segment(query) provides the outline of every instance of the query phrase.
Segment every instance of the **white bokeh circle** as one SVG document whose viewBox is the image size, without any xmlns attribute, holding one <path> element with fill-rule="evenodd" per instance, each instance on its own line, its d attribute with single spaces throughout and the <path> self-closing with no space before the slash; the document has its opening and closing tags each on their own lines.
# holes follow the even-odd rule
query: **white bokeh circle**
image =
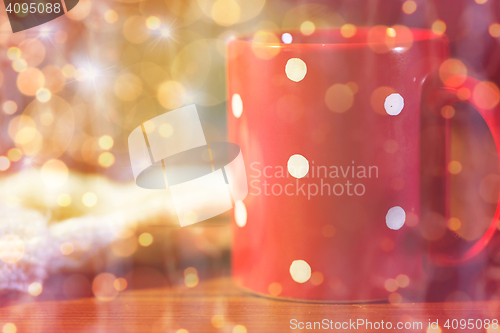
<svg viewBox="0 0 500 333">
<path fill-rule="evenodd" d="M 306 261 L 302 260 L 294 260 L 291 265 L 290 268 L 290 274 L 292 278 L 295 282 L 301 283 L 305 283 L 306 282 L 310 279 L 311 275 L 311 268 L 310 266 Z"/>
<path fill-rule="evenodd" d="M 386 224 L 388 228 L 394 230 L 398 230 L 402 228 L 405 223 L 406 218 L 406 214 L 403 208 L 399 206 L 396 206 L 389 209 L 386 215 Z"/>
<path fill-rule="evenodd" d="M 301 59 L 299 58 L 292 58 L 287 61 L 287 63 L 285 69 L 286 74 L 289 79 L 295 82 L 298 82 L 304 79 L 307 73 L 307 66 L 305 62 Z"/>
<path fill-rule="evenodd" d="M 399 94 L 398 93 L 394 93 L 390 95 L 385 99 L 384 107 L 387 113 L 394 116 L 400 114 L 404 107 L 404 101 L 403 97 Z"/>
<path fill-rule="evenodd" d="M 291 176 L 292 176 L 299 179 L 305 177 L 307 174 L 309 170 L 309 163 L 307 159 L 303 156 L 299 154 L 295 154 L 290 157 L 287 164 L 287 169 Z"/>
</svg>

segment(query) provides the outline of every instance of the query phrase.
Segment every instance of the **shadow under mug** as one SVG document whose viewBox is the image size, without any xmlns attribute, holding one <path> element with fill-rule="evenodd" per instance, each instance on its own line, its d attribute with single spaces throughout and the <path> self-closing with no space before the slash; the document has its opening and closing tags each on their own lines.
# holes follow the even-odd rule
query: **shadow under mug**
<svg viewBox="0 0 500 333">
<path fill-rule="evenodd" d="M 499 212 L 484 236 L 464 251 L 454 251 L 452 243 L 443 247 L 452 232 L 445 227 L 447 212 L 446 188 L 448 181 L 446 162 L 449 155 L 448 141 L 432 142 L 440 153 L 434 161 L 440 171 L 427 176 L 428 165 L 420 166 L 430 158 L 425 146 L 430 142 L 421 139 L 421 125 L 428 123 L 438 124 L 439 137 L 446 138 L 450 122 L 440 115 L 441 107 L 462 100 L 472 105 L 485 119 L 499 148 L 499 128 L 498 91 L 489 85 L 451 70 L 447 75 L 437 75 L 439 67 L 449 58 L 448 38 L 428 30 L 396 27 L 361 27 L 348 36 L 339 29 L 318 30 L 308 37 L 297 32 L 283 35 L 284 43 L 278 42 L 277 35 L 260 32 L 252 36 L 232 40 L 228 46 L 228 122 L 229 140 L 240 145 L 244 157 L 250 191 L 244 202 L 237 203 L 233 220 L 233 241 L 232 264 L 234 280 L 238 286 L 268 296 L 334 302 L 387 300 L 396 301 L 423 300 L 428 281 L 425 266 L 429 264 L 437 267 L 467 264 L 483 250 L 495 233 Z M 441 220 L 422 229 L 422 198 L 426 198 Z M 436 193 L 422 193 L 421 184 L 431 179 Z M 443 222 L 446 232 L 436 235 Z"/>
</svg>

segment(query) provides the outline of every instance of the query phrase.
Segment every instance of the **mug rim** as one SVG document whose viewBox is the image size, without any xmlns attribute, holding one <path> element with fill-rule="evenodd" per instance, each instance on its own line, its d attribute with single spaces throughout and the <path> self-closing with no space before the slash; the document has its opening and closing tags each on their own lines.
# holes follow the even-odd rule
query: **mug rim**
<svg viewBox="0 0 500 333">
<path fill-rule="evenodd" d="M 236 35 L 227 44 L 239 43 L 252 45 L 267 48 L 289 49 L 320 48 L 361 48 L 380 45 L 386 45 L 386 42 L 370 42 L 367 40 L 368 34 L 373 28 L 393 28 L 388 26 L 377 25 L 375 26 L 356 26 L 356 34 L 352 37 L 362 38 L 362 41 L 342 36 L 340 27 L 332 28 L 317 28 L 312 34 L 307 36 L 302 34 L 299 30 L 272 30 L 274 31 L 259 30 L 268 33 L 274 34 L 280 42 L 255 41 L 251 38 L 259 31 Z M 446 34 L 436 34 L 430 29 L 408 27 L 404 26 L 413 34 L 413 40 L 398 40 L 399 44 L 417 43 L 437 41 L 448 43 L 448 39 Z M 330 34 L 334 33 L 334 38 L 342 39 L 342 42 L 310 42 L 284 43 L 280 37 L 287 32 L 293 36 L 298 35 L 303 39 L 309 39 L 318 34 Z"/>
</svg>

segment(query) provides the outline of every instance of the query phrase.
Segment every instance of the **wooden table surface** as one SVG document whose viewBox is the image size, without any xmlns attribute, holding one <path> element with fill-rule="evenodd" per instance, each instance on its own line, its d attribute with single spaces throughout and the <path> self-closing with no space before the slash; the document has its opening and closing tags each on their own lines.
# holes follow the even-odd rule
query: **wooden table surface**
<svg viewBox="0 0 500 333">
<path fill-rule="evenodd" d="M 303 303 L 270 299 L 249 294 L 237 288 L 229 277 L 224 276 L 201 282 L 198 286 L 190 289 L 184 286 L 124 291 L 111 301 L 100 301 L 95 298 L 85 298 L 73 300 L 60 300 L 29 302 L 23 304 L 5 305 L 0 308 L 0 327 L 9 322 L 17 326 L 17 333 L 26 332 L 32 333 L 39 332 L 178 332 L 181 328 L 190 333 L 211 332 L 228 332 L 232 333 L 255 332 L 285 332 L 304 331 L 311 332 L 319 330 L 291 330 L 290 320 L 295 319 L 299 322 L 330 321 L 342 323 L 362 319 L 373 322 L 423 322 L 423 329 L 407 330 L 422 332 L 440 332 L 427 330 L 428 320 L 437 321 L 442 327 L 446 319 L 455 319 L 500 318 L 500 301 L 429 303 L 339 305 Z M 496 333 L 500 330 L 487 330 L 468 330 L 469 331 Z M 357 331 L 367 331 L 364 326 Z M 442 328 L 442 332 L 454 331 Z"/>
</svg>

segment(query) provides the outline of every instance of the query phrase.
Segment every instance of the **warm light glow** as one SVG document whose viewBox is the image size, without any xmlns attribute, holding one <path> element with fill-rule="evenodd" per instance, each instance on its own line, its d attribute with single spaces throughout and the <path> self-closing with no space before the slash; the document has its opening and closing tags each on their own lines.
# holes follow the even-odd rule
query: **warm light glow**
<svg viewBox="0 0 500 333">
<path fill-rule="evenodd" d="M 450 105 L 448 105 L 441 108 L 441 113 L 442 117 L 446 119 L 450 119 L 454 117 L 455 113 L 455 109 Z"/>
<path fill-rule="evenodd" d="M 396 30 L 393 28 L 387 28 L 386 32 L 387 34 L 387 36 L 392 37 L 396 37 Z"/>
<path fill-rule="evenodd" d="M 110 247 L 114 255 L 125 258 L 130 256 L 134 254 L 137 249 L 137 243 L 138 245 L 137 239 L 134 235 L 133 237 L 125 238 L 119 238 L 112 242 Z"/>
<path fill-rule="evenodd" d="M 92 283 L 92 290 L 96 298 L 101 301 L 110 301 L 114 299 L 118 294 L 118 290 L 115 289 L 114 284 L 116 278 L 113 274 L 109 273 L 101 273 L 95 277 Z"/>
<path fill-rule="evenodd" d="M 370 100 L 370 104 L 373 110 L 377 113 L 383 115 L 388 115 L 388 114 L 384 106 L 386 101 L 387 97 L 396 92 L 393 88 L 389 87 L 381 86 L 383 87 L 379 87 L 372 92 Z"/>
<path fill-rule="evenodd" d="M 159 86 L 157 96 L 158 100 L 162 106 L 168 109 L 175 109 L 180 107 L 183 105 L 185 96 L 186 95 L 186 91 L 184 87 L 180 82 L 174 81 L 166 81 Z"/>
<path fill-rule="evenodd" d="M 67 64 L 63 66 L 62 71 L 63 75 L 67 78 L 70 78 L 74 76 L 76 70 L 74 66 L 70 64 Z"/>
<path fill-rule="evenodd" d="M 111 10 L 106 11 L 104 15 L 104 18 L 106 22 L 110 24 L 114 24 L 118 19 L 118 15 L 116 11 L 109 9 Z"/>
<path fill-rule="evenodd" d="M 282 291 L 282 287 L 280 283 L 274 282 L 270 284 L 268 288 L 268 292 L 273 296 L 278 296 Z"/>
<path fill-rule="evenodd" d="M 27 69 L 18 74 L 17 81 L 17 86 L 20 92 L 25 95 L 30 96 L 35 96 L 39 89 L 43 88 L 45 82 L 45 78 L 43 73 L 39 69 L 35 68 L 27 68 Z"/>
<path fill-rule="evenodd" d="M 299 58 L 292 58 L 288 60 L 285 68 L 285 72 L 288 78 L 293 81 L 296 82 L 302 81 L 305 77 L 307 73 L 307 66 L 305 62 L 301 59 Z"/>
<path fill-rule="evenodd" d="M 232 333 L 247 333 L 247 330 L 245 326 L 241 325 L 237 325 L 233 327 Z"/>
<path fill-rule="evenodd" d="M 476 0 L 474 1 L 478 4 L 484 4 L 489 0 Z"/>
<path fill-rule="evenodd" d="M 5 114 L 11 115 L 17 112 L 18 107 L 16 102 L 9 100 L 5 102 L 4 102 L 2 106 L 2 108 Z"/>
<path fill-rule="evenodd" d="M 498 23 L 494 23 L 489 26 L 489 32 L 491 36 L 495 38 L 500 37 L 500 24 Z"/>
<path fill-rule="evenodd" d="M 409 15 L 415 12 L 417 8 L 417 6 L 416 2 L 412 0 L 407 0 L 409 1 L 405 1 L 402 6 L 402 9 L 404 13 Z"/>
<path fill-rule="evenodd" d="M 472 95 L 474 101 L 478 107 L 488 110 L 492 109 L 498 105 L 500 101 L 500 90 L 495 83 L 491 82 L 484 81 L 477 84 L 474 89 Z"/>
<path fill-rule="evenodd" d="M 100 154 L 98 158 L 98 162 L 101 167 L 107 168 L 112 166 L 115 162 L 115 158 L 113 154 L 109 152 L 104 152 Z"/>
<path fill-rule="evenodd" d="M 189 267 L 184 270 L 184 281 L 185 285 L 189 288 L 192 288 L 198 285 L 199 281 L 198 273 L 195 267 Z"/>
<path fill-rule="evenodd" d="M 400 288 L 405 288 L 409 285 L 410 281 L 410 280 L 408 276 L 404 274 L 401 274 L 396 277 L 397 284 L 399 287 Z"/>
<path fill-rule="evenodd" d="M 398 288 L 398 284 L 396 280 L 390 278 L 385 281 L 384 286 L 387 291 L 392 292 L 396 291 Z"/>
<path fill-rule="evenodd" d="M 138 239 L 139 245 L 146 247 L 150 246 L 153 242 L 153 236 L 149 233 L 145 232 L 141 234 L 140 235 Z"/>
<path fill-rule="evenodd" d="M 292 263 L 289 270 L 291 276 L 294 281 L 300 283 L 304 283 L 308 281 L 311 277 L 311 268 L 309 264 L 305 261 L 303 260 L 296 260 L 292 262 Z"/>
<path fill-rule="evenodd" d="M 88 192 L 83 195 L 82 200 L 83 204 L 88 207 L 92 207 L 96 205 L 98 200 L 97 196 L 93 193 L 92 192 Z"/>
<path fill-rule="evenodd" d="M 351 24 L 345 24 L 341 27 L 340 31 L 341 35 L 346 38 L 350 38 L 354 36 L 355 35 L 357 30 L 355 25 Z"/>
<path fill-rule="evenodd" d="M 448 228 L 453 231 L 458 231 L 461 227 L 461 223 L 460 219 L 459 219 L 455 217 L 451 217 L 448 221 L 447 224 Z"/>
<path fill-rule="evenodd" d="M 40 117 L 40 121 L 42 125 L 46 126 L 50 126 L 53 124 L 54 120 L 54 116 L 52 113 L 48 112 L 44 112 Z"/>
<path fill-rule="evenodd" d="M 149 16 L 146 20 L 146 26 L 151 30 L 156 30 L 160 28 L 161 24 L 161 22 L 159 18 L 155 16 Z"/>
<path fill-rule="evenodd" d="M 314 33 L 314 32 L 316 28 L 314 23 L 310 21 L 306 21 L 302 23 L 300 27 L 300 30 L 302 34 L 308 36 Z"/>
<path fill-rule="evenodd" d="M 295 177 L 296 178 L 302 178 L 306 176 L 309 170 L 309 163 L 307 159 L 303 156 L 299 154 L 295 154 L 290 157 L 287 164 L 287 169 L 291 176 Z"/>
<path fill-rule="evenodd" d="M 432 25 L 431 29 L 435 34 L 440 35 L 444 34 L 447 28 L 445 22 L 441 20 L 436 20 Z"/>
<path fill-rule="evenodd" d="M 57 197 L 57 204 L 61 207 L 67 207 L 71 204 L 72 200 L 70 195 L 65 193 L 61 194 Z"/>
<path fill-rule="evenodd" d="M 118 291 L 122 291 L 126 289 L 128 285 L 128 283 L 126 279 L 121 277 L 116 279 L 115 279 L 113 283 L 114 288 Z"/>
<path fill-rule="evenodd" d="M 189 331 L 185 329 L 180 329 L 175 332 L 177 333 L 189 333 Z"/>
<path fill-rule="evenodd" d="M 22 54 L 21 50 L 17 47 L 13 46 L 14 47 L 9 47 L 7 51 L 7 57 L 11 60 L 15 60 L 21 58 Z"/>
<path fill-rule="evenodd" d="M 327 106 L 332 112 L 339 113 L 344 113 L 352 107 L 354 100 L 354 94 L 352 90 L 348 85 L 342 84 L 333 84 L 327 91 L 325 95 L 325 102 Z"/>
<path fill-rule="evenodd" d="M 458 161 L 450 161 L 448 165 L 448 170 L 450 173 L 455 175 L 460 173 L 462 170 L 462 164 Z"/>
<path fill-rule="evenodd" d="M 252 50 L 257 57 L 261 59 L 267 60 L 271 59 L 280 53 L 280 49 L 279 45 L 281 44 L 279 38 L 274 33 L 266 31 L 260 30 L 255 33 L 253 37 Z"/>
<path fill-rule="evenodd" d="M 73 245 L 71 242 L 65 242 L 60 245 L 60 252 L 64 255 L 68 255 L 72 254 L 74 250 L 74 246 Z"/>
<path fill-rule="evenodd" d="M 10 168 L 11 162 L 10 164 L 10 160 L 6 157 L 4 156 L 0 156 L 0 171 L 5 171 Z"/>
<path fill-rule="evenodd" d="M 30 284 L 28 288 L 28 292 L 30 295 L 35 297 L 41 294 L 43 289 L 43 288 L 41 284 L 37 282 L 34 282 Z"/>
<path fill-rule="evenodd" d="M 225 322 L 224 316 L 220 315 L 214 315 L 211 320 L 212 325 L 216 328 L 222 328 L 224 326 Z"/>
<path fill-rule="evenodd" d="M 391 293 L 388 298 L 389 303 L 394 304 L 398 304 L 402 302 L 402 297 L 399 293 L 393 292 L 395 293 Z"/>
<path fill-rule="evenodd" d="M 464 101 L 467 100 L 471 97 L 471 92 L 469 89 L 465 87 L 462 87 L 457 90 L 457 96 L 459 99 Z"/>
<path fill-rule="evenodd" d="M 7 153 L 7 155 L 8 159 L 12 162 L 16 162 L 22 159 L 22 153 L 19 149 L 15 148 L 11 148 Z"/>
<path fill-rule="evenodd" d="M 44 88 L 40 88 L 36 93 L 36 97 L 39 101 L 44 103 L 49 101 L 51 98 L 51 93 L 48 89 Z"/>
<path fill-rule="evenodd" d="M 69 174 L 69 170 L 65 163 L 59 160 L 53 159 L 44 163 L 42 167 L 40 172 L 42 180 L 46 186 L 52 189 L 56 189 L 61 187 L 65 185 L 67 181 Z"/>
<path fill-rule="evenodd" d="M 26 60 L 22 59 L 16 59 L 12 62 L 12 66 L 13 70 L 19 73 L 23 72 L 24 71 L 28 68 L 28 64 L 27 64 Z"/>
<path fill-rule="evenodd" d="M 451 87 L 458 87 L 465 81 L 467 74 L 467 68 L 463 62 L 457 59 L 448 59 L 441 64 L 439 70 L 439 76 L 441 80 L 446 86 Z"/>
<path fill-rule="evenodd" d="M 7 323 L 5 324 L 4 324 L 2 329 L 2 333 L 15 333 L 17 332 L 17 328 L 15 324 L 11 323 Z"/>
<path fill-rule="evenodd" d="M 324 280 L 324 275 L 320 272 L 313 272 L 310 279 L 312 284 L 316 286 L 318 286 L 322 284 Z"/>
<path fill-rule="evenodd" d="M 114 144 L 114 141 L 112 137 L 108 135 L 104 135 L 99 138 L 99 144 L 100 148 L 104 150 L 108 150 L 112 148 Z"/>
<path fill-rule="evenodd" d="M 0 240 L 0 260 L 8 264 L 12 264 L 16 263 L 21 260 L 24 254 L 24 242 L 21 238 L 16 235 L 4 235 Z"/>
<path fill-rule="evenodd" d="M 212 19 L 218 24 L 222 26 L 230 26 L 238 22 L 240 18 L 241 14 L 241 8 L 239 4 L 234 0 L 217 0 L 212 4 L 211 15 Z"/>
</svg>

